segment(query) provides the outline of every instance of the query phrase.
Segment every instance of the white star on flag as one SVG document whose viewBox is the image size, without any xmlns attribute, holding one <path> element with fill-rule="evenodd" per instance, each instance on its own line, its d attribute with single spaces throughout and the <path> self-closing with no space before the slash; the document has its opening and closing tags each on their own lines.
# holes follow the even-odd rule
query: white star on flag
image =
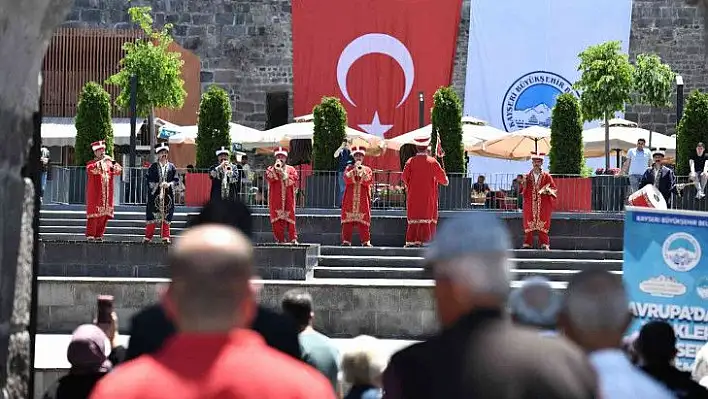
<svg viewBox="0 0 708 399">
<path fill-rule="evenodd" d="M 387 132 L 394 126 L 392 125 L 382 125 L 379 118 L 378 112 L 375 112 L 371 124 L 363 124 L 357 125 L 367 133 L 381 138 L 385 138 L 384 135 Z"/>
</svg>

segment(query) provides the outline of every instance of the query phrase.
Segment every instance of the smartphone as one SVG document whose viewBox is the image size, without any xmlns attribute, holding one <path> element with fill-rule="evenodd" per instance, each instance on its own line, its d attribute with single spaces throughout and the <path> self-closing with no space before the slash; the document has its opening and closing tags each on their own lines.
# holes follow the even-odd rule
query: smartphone
<svg viewBox="0 0 708 399">
<path fill-rule="evenodd" d="M 107 324 L 112 322 L 112 314 L 114 310 L 114 297 L 110 295 L 99 295 L 97 298 L 97 317 L 96 319 L 98 324 Z"/>
</svg>

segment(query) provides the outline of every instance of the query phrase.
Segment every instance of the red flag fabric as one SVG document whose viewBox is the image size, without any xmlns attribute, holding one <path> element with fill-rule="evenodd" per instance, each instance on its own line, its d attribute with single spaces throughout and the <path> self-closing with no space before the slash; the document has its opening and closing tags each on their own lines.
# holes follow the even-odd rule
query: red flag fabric
<svg viewBox="0 0 708 399">
<path fill-rule="evenodd" d="M 425 121 L 429 123 L 433 92 L 440 87 L 451 84 L 462 2 L 457 0 L 299 0 L 292 4 L 293 36 L 294 112 L 296 116 L 310 114 L 324 95 L 338 97 L 348 112 L 348 123 L 350 127 L 385 138 L 392 138 L 419 127 L 419 92 L 423 92 L 425 100 Z M 377 169 L 400 170 L 397 152 L 387 150 L 385 156 L 378 159 L 369 158 L 366 163 Z"/>
<path fill-rule="evenodd" d="M 443 148 L 441 142 L 439 131 L 436 130 L 436 155 L 438 158 L 442 158 L 446 155 Z"/>
</svg>

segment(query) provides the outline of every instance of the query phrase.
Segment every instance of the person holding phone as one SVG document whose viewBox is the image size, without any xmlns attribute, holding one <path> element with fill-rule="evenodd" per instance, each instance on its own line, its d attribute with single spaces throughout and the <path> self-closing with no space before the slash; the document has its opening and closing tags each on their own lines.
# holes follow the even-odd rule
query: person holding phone
<svg viewBox="0 0 708 399">
<path fill-rule="evenodd" d="M 341 206 L 342 201 L 346 187 L 346 184 L 344 178 L 344 173 L 347 167 L 354 162 L 351 149 L 351 140 L 347 140 L 343 141 L 339 148 L 334 153 L 334 158 L 338 159 L 337 180 L 337 205 Z"/>
<path fill-rule="evenodd" d="M 126 348 L 118 343 L 118 317 L 114 310 L 114 297 L 109 295 L 100 295 L 97 299 L 97 315 L 95 323 L 105 334 L 108 339 L 108 343 L 110 350 L 108 358 L 112 365 L 117 365 L 125 361 L 126 357 Z"/>
</svg>

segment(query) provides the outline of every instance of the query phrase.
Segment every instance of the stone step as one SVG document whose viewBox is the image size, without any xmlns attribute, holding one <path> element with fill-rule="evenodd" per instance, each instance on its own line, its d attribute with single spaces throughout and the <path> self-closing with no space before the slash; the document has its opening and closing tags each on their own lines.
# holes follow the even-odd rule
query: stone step
<svg viewBox="0 0 708 399">
<path fill-rule="evenodd" d="M 334 267 L 318 266 L 313 269 L 315 279 L 389 279 L 393 280 L 410 279 L 418 279 L 427 280 L 431 279 L 430 273 L 422 268 L 414 267 Z M 566 282 L 580 270 L 557 269 L 511 269 L 511 277 L 513 281 L 520 281 L 532 276 L 541 276 L 546 278 L 552 282 Z M 621 274 L 621 271 L 611 271 L 612 273 Z"/>
<path fill-rule="evenodd" d="M 59 233 L 64 234 L 84 235 L 86 230 L 85 225 L 73 226 L 57 226 L 40 226 L 40 233 L 55 234 Z M 106 229 L 106 234 L 115 235 L 121 235 L 125 236 L 140 235 L 144 234 L 145 228 L 145 223 L 144 221 L 141 227 L 135 227 L 113 226 L 110 223 Z M 184 227 L 173 227 L 171 229 L 171 235 L 179 235 L 184 229 Z M 159 234 L 159 225 L 157 231 Z"/>
<path fill-rule="evenodd" d="M 320 256 L 318 259 L 318 266 L 334 268 L 338 267 L 351 268 L 355 267 L 364 268 L 420 268 L 424 266 L 424 259 L 421 257 L 407 256 L 409 257 L 397 256 Z M 516 269 L 558 269 L 579 270 L 587 268 L 595 268 L 600 267 L 606 270 L 621 270 L 623 261 L 619 260 L 568 259 L 525 258 L 512 258 Z"/>
<path fill-rule="evenodd" d="M 623 260 L 623 251 L 604 251 L 582 250 L 557 250 L 545 251 L 537 250 L 517 249 L 512 251 L 513 258 L 534 258 L 557 259 L 583 259 L 606 260 Z M 424 248 L 382 247 L 336 246 L 321 246 L 321 255 L 326 256 L 390 256 L 419 257 L 423 256 Z"/>
<path fill-rule="evenodd" d="M 58 227 L 86 227 L 86 219 L 81 219 L 77 218 L 71 219 L 66 219 L 40 218 L 40 226 L 49 228 Z M 142 220 L 124 219 L 113 219 L 108 222 L 108 227 L 124 227 L 143 228 L 145 225 L 144 217 Z M 172 221 L 172 227 L 186 227 L 186 220 Z"/>
</svg>

